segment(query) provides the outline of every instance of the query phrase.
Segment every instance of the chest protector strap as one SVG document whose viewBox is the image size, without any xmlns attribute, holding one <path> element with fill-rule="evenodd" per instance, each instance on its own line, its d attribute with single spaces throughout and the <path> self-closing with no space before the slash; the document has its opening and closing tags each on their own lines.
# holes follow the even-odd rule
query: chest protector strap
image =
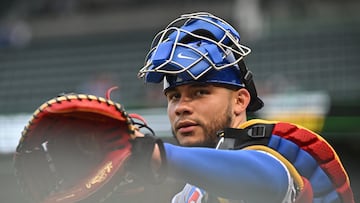
<svg viewBox="0 0 360 203">
<path fill-rule="evenodd" d="M 354 203 L 354 199 L 348 176 L 337 154 L 327 141 L 319 135 L 301 126 L 284 122 L 272 121 L 268 121 L 257 119 L 246 122 L 237 128 L 228 128 L 218 133 L 220 140 L 217 146 L 218 149 L 226 149 L 233 150 L 246 148 L 247 149 L 261 150 L 272 154 L 285 164 L 301 191 L 305 184 L 304 179 L 310 183 L 313 194 L 314 202 L 322 202 L 326 203 L 331 202 Z"/>
</svg>

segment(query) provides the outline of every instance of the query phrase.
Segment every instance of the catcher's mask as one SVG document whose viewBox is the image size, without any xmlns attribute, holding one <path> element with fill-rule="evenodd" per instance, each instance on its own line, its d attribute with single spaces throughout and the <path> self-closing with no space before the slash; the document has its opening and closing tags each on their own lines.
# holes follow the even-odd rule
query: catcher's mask
<svg viewBox="0 0 360 203">
<path fill-rule="evenodd" d="M 263 102 L 257 95 L 256 89 L 252 78 L 252 74 L 246 67 L 243 58 L 251 52 L 250 48 L 240 44 L 240 35 L 233 27 L 223 20 L 209 13 L 202 12 L 198 13 L 188 14 L 183 15 L 172 22 L 163 30 L 156 35 L 152 43 L 151 48 L 146 57 L 145 65 L 139 72 L 139 77 L 144 78 L 146 82 L 157 83 L 164 81 L 164 92 L 169 88 L 195 82 L 220 84 L 234 86 L 237 88 L 245 88 L 250 92 L 251 100 L 247 110 L 250 111 L 255 111 L 263 107 Z"/>
</svg>

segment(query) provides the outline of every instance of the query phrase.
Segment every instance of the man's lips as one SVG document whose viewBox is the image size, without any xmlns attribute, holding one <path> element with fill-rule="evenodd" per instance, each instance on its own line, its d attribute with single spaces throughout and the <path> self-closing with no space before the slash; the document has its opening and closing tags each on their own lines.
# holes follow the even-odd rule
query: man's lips
<svg viewBox="0 0 360 203">
<path fill-rule="evenodd" d="M 197 125 L 198 127 L 198 124 L 196 122 L 192 121 L 181 121 L 177 123 L 176 128 L 177 132 L 182 133 L 180 134 L 188 133 L 192 132 Z"/>
</svg>

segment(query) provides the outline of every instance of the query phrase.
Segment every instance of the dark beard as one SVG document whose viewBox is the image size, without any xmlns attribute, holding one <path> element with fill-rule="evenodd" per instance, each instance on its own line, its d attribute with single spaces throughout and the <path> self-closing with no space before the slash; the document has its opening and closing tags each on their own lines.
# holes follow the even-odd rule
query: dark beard
<svg viewBox="0 0 360 203">
<path fill-rule="evenodd" d="M 206 136 L 204 141 L 200 141 L 196 143 L 194 143 L 190 145 L 186 145 L 186 147 L 202 147 L 215 148 L 217 144 L 219 139 L 217 133 L 218 135 L 218 132 L 230 126 L 232 122 L 232 110 L 229 105 L 225 113 L 222 117 L 218 117 L 216 120 L 211 123 L 213 125 L 208 126 L 208 128 L 203 129 Z M 173 138 L 174 137 L 178 144 L 179 144 L 175 135 L 175 133 L 172 129 Z M 203 126 L 205 125 L 200 125 Z"/>
</svg>

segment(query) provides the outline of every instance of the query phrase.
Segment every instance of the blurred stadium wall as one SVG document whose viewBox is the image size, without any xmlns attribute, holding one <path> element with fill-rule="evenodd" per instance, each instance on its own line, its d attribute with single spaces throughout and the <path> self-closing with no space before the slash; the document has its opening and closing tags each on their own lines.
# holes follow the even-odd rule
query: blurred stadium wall
<svg viewBox="0 0 360 203">
<path fill-rule="evenodd" d="M 102 96 L 108 87 L 116 85 L 120 87 L 111 97 L 123 104 L 128 110 L 142 114 L 161 136 L 171 141 L 165 107 L 165 101 L 162 96 L 160 86 L 146 85 L 135 76 L 142 65 L 152 39 L 156 32 L 181 14 L 197 11 L 208 11 L 226 19 L 238 28 L 244 44 L 252 48 L 252 53 L 247 59 L 248 66 L 254 72 L 259 94 L 264 98 L 266 105 L 264 109 L 250 117 L 256 117 L 294 121 L 321 133 L 337 150 L 349 173 L 356 197 L 359 198 L 360 182 L 359 170 L 360 166 L 358 143 L 360 139 L 360 131 L 358 125 L 360 121 L 360 56 L 360 3 L 354 0 L 338 1 L 298 1 L 224 0 L 174 1 L 157 0 L 149 2 L 140 0 L 107 0 L 103 1 L 65 0 L 50 1 L 46 0 L 22 1 L 5 0 L 0 3 L 0 153 L 1 198 L 5 202 L 26 202 L 18 192 L 12 169 L 12 154 L 17 144 L 21 131 L 34 110 L 42 103 L 60 93 L 73 92 L 90 93 Z M 163 198 L 167 198 L 174 192 L 168 186 Z M 143 202 L 136 198 L 135 202 Z"/>
</svg>

